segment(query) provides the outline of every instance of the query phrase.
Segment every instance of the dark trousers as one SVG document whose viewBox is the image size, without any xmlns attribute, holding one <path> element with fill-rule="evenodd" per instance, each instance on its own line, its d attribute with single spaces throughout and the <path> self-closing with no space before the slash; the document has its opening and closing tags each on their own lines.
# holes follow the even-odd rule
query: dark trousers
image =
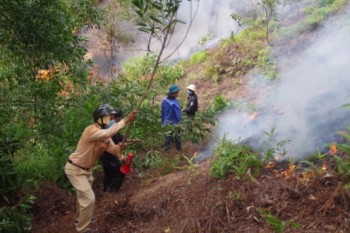
<svg viewBox="0 0 350 233">
<path fill-rule="evenodd" d="M 173 142 L 175 143 L 175 147 L 179 152 L 181 149 L 181 144 L 180 137 L 178 135 L 174 136 L 171 136 L 165 135 L 165 140 L 164 147 L 165 149 L 169 149 L 170 147 L 170 143 Z"/>
<path fill-rule="evenodd" d="M 104 185 L 104 192 L 118 192 L 121 187 L 123 183 L 125 176 L 120 170 L 120 166 L 103 166 L 104 172 L 103 187 Z"/>
</svg>

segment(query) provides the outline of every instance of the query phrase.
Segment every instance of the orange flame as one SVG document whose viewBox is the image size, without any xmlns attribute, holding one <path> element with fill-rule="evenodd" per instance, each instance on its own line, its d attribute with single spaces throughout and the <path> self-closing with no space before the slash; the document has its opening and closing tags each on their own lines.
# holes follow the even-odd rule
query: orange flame
<svg viewBox="0 0 350 233">
<path fill-rule="evenodd" d="M 295 166 L 296 168 L 295 164 L 291 163 L 286 170 L 281 173 L 281 174 L 287 178 L 290 178 L 294 176 L 295 174 Z"/>
<path fill-rule="evenodd" d="M 53 70 L 51 69 L 47 69 L 49 70 L 39 70 L 35 78 L 37 79 L 35 80 L 43 80 L 47 81 L 52 78 L 53 72 Z"/>
<path fill-rule="evenodd" d="M 313 179 L 316 175 L 317 174 L 313 171 L 304 171 L 301 173 L 301 177 L 300 181 L 304 183 L 306 183 Z"/>
<path fill-rule="evenodd" d="M 70 97 L 69 96 L 69 92 L 65 90 L 63 90 L 59 93 L 57 94 L 61 96 L 63 97 L 66 98 Z"/>
<path fill-rule="evenodd" d="M 337 152 L 337 148 L 336 143 L 332 143 L 330 146 L 329 150 L 329 154 L 331 155 L 335 155 Z"/>
<path fill-rule="evenodd" d="M 61 96 L 66 99 L 73 95 L 77 95 L 78 94 L 75 87 L 73 83 L 68 81 L 69 82 L 66 82 L 62 84 L 60 84 L 64 86 L 64 89 L 59 92 L 58 95 Z"/>
</svg>

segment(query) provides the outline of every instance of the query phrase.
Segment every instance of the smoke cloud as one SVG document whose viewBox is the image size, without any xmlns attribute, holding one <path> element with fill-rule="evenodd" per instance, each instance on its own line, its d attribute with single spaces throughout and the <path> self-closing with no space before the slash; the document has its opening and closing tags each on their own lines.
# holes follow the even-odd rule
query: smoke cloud
<svg viewBox="0 0 350 233">
<path fill-rule="evenodd" d="M 251 77 L 250 86 L 252 93 L 261 93 L 256 97 L 257 103 L 256 118 L 252 119 L 253 110 L 229 110 L 219 117 L 220 124 L 214 136 L 218 139 L 225 137 L 233 141 L 249 143 L 253 148 L 265 150 L 270 147 L 275 147 L 280 142 L 285 142 L 283 147 L 286 151 L 285 157 L 300 159 L 311 153 L 328 150 L 327 145 L 338 139 L 337 131 L 344 129 L 350 124 L 350 110 L 341 106 L 350 102 L 350 71 L 349 67 L 350 45 L 350 24 L 348 20 L 350 12 L 350 6 L 346 10 L 339 18 L 328 20 L 322 28 L 317 32 L 311 45 L 301 53 L 289 54 L 287 58 L 284 54 L 277 55 L 277 63 L 282 63 L 287 60 L 289 65 L 280 70 L 280 79 L 272 88 L 265 77 L 255 75 Z M 209 149 L 213 148 L 212 144 Z"/>
<path fill-rule="evenodd" d="M 178 23 L 173 34 L 170 41 L 165 48 L 162 59 L 166 59 L 167 62 L 174 61 L 187 58 L 196 51 L 214 46 L 223 38 L 227 38 L 232 33 L 237 33 L 240 29 L 237 24 L 231 17 L 232 12 L 237 12 L 244 13 L 252 9 L 254 5 L 250 1 L 232 0 L 194 0 L 190 1 L 184 0 L 181 4 L 177 14 L 177 18 L 186 24 Z M 110 73 L 111 65 L 114 64 L 120 68 L 128 59 L 145 55 L 149 39 L 149 35 L 138 30 L 136 26 L 129 22 L 119 22 L 117 30 L 126 35 L 130 35 L 130 42 L 126 45 L 119 45 L 115 54 L 114 60 L 111 60 L 110 53 L 110 45 L 105 38 L 106 36 L 104 31 L 97 28 L 92 29 L 83 34 L 89 38 L 86 45 L 89 52 L 87 57 L 93 60 L 95 66 L 100 68 L 99 72 L 101 76 L 108 76 Z M 161 45 L 159 41 L 153 40 L 150 47 L 154 51 L 158 51 Z M 106 4 L 111 1 L 105 1 Z"/>
</svg>

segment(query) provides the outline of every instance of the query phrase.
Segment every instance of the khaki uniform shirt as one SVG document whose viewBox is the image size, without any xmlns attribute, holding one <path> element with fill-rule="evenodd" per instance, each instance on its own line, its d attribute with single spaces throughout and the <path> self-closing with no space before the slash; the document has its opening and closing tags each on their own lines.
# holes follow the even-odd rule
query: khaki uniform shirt
<svg viewBox="0 0 350 233">
<path fill-rule="evenodd" d="M 77 165 L 88 169 L 94 166 L 95 163 L 99 158 L 104 151 L 108 151 L 109 153 L 113 154 L 119 158 L 121 150 L 119 146 L 114 144 L 111 138 L 116 133 L 125 126 L 125 122 L 126 121 L 122 120 L 117 123 L 112 125 L 109 129 L 101 129 L 97 123 L 91 125 L 85 128 L 83 133 L 78 143 L 76 150 L 68 157 L 72 162 Z"/>
</svg>

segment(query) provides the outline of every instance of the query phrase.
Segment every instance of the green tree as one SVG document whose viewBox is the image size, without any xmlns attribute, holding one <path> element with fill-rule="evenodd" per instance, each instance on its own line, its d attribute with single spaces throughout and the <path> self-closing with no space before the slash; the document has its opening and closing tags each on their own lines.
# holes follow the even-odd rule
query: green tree
<svg viewBox="0 0 350 233">
<path fill-rule="evenodd" d="M 180 6 L 181 0 L 133 0 L 132 2 L 135 7 L 135 11 L 139 17 L 138 24 L 140 30 L 149 34 L 148 52 L 150 50 L 150 45 L 152 38 L 157 38 L 160 42 L 161 46 L 157 57 L 152 70 L 151 77 L 135 109 L 137 110 L 140 108 L 143 101 L 146 97 L 152 84 L 155 75 L 158 69 L 163 52 L 167 45 L 171 37 L 171 33 L 172 33 L 175 27 L 176 23 L 183 23 L 175 17 Z M 124 140 L 126 140 L 131 124 L 129 124 L 126 130 Z"/>
<path fill-rule="evenodd" d="M 269 45 L 271 45 L 270 32 L 270 25 L 271 19 L 272 21 L 275 16 L 276 12 L 276 8 L 280 1 L 278 0 L 262 0 L 260 4 L 264 12 L 264 16 L 266 35 L 266 40 Z"/>
<path fill-rule="evenodd" d="M 0 26 L 0 82 L 1 90 L 0 95 L 1 109 L 4 113 L 1 123 L 2 125 L 11 122 L 14 129 L 6 128 L 7 132 L 13 132 L 19 137 L 26 135 L 47 136 L 47 128 L 54 119 L 58 107 L 61 103 L 57 94 L 66 88 L 65 83 L 70 80 L 74 84 L 84 84 L 87 74 L 87 63 L 83 60 L 86 50 L 84 46 L 85 39 L 74 32 L 81 27 L 92 27 L 94 22 L 98 21 L 101 15 L 100 11 L 95 6 L 96 1 L 88 0 L 79 1 L 75 0 L 20 0 L 5 0 L 0 6 L 1 15 Z M 28 135 L 28 129 L 31 129 L 31 134 Z M 43 70 L 43 75 L 38 71 Z M 14 135 L 7 138 L 15 138 Z M 27 125 L 26 129 L 22 124 Z"/>
<path fill-rule="evenodd" d="M 33 152 L 41 152 L 34 148 L 41 148 L 40 151 L 49 151 L 49 156 L 53 155 L 54 148 L 58 141 L 51 140 L 63 135 L 63 122 L 66 112 L 72 105 L 73 95 L 69 98 L 63 94 L 69 83 L 77 93 L 85 88 L 88 64 L 84 59 L 86 51 L 84 45 L 85 39 L 77 34 L 80 28 L 90 28 L 101 18 L 101 12 L 97 9 L 97 0 L 3 0 L 0 5 L 0 127 L 0 140 L 2 171 L 1 170 L 2 196 L 7 202 L 0 202 L 0 222 L 18 226 L 15 232 L 26 232 L 30 230 L 27 224 L 21 224 L 21 214 L 27 214 L 26 212 L 15 214 L 15 212 L 21 212 L 24 208 L 19 208 L 23 203 L 17 198 L 22 188 L 17 180 L 23 180 L 11 162 L 18 149 L 33 144 L 41 145 L 37 147 L 32 146 Z M 5 230 L 5 225 L 0 225 L 0 231 Z"/>
</svg>

